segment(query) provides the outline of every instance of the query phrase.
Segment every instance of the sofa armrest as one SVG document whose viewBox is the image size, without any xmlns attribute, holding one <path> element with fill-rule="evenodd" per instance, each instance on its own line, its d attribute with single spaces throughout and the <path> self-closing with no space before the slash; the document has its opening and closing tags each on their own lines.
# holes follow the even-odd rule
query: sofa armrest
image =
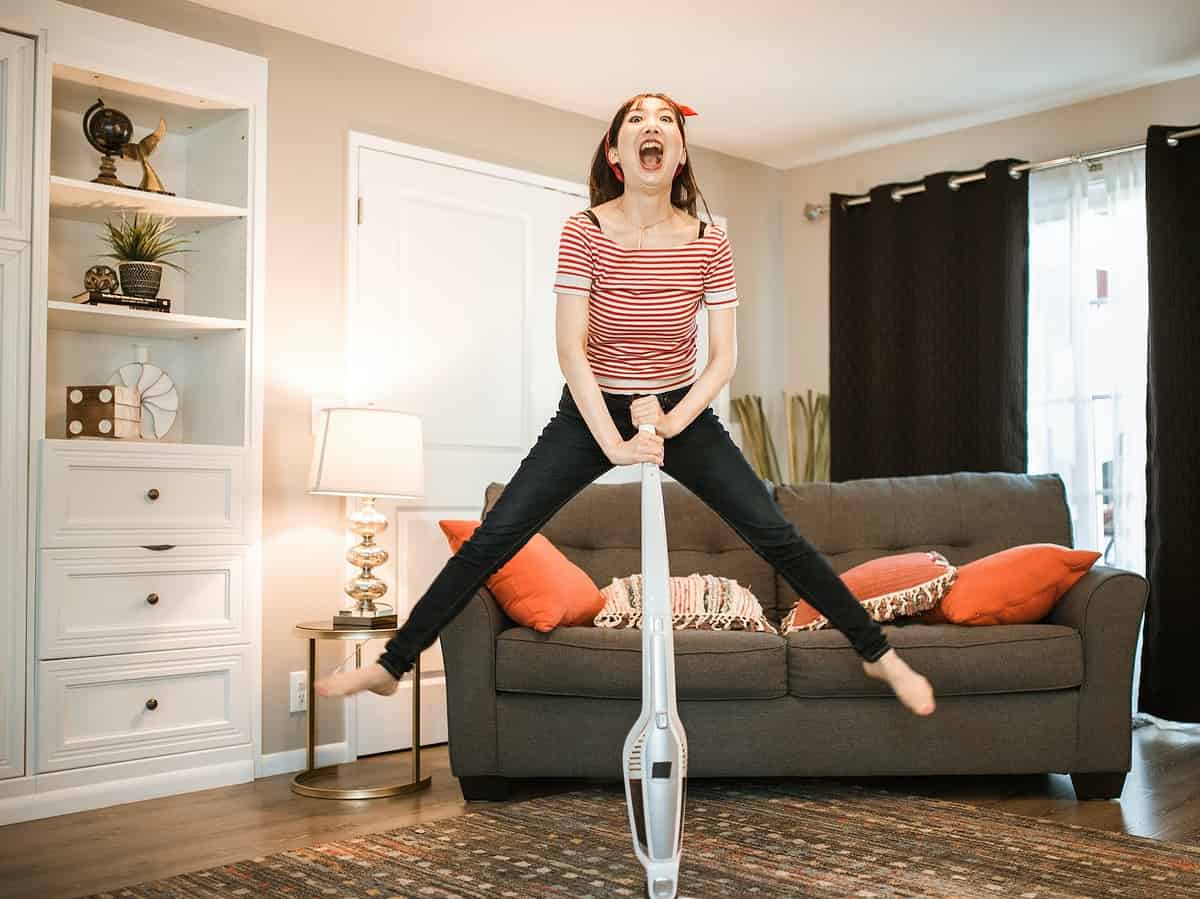
<svg viewBox="0 0 1200 899">
<path fill-rule="evenodd" d="M 1127 771 L 1131 763 L 1131 712 L 1132 672 L 1141 619 L 1148 598 L 1149 584 L 1144 577 L 1131 571 L 1096 565 L 1061 598 L 1044 622 L 1072 627 L 1080 632 L 1083 644 L 1084 678 L 1079 699 L 1075 771 Z"/>
<path fill-rule="evenodd" d="M 481 586 L 463 608 L 440 632 L 446 684 L 449 749 L 452 773 L 456 776 L 486 775 L 499 772 L 495 676 L 496 638 L 504 630 L 514 626 L 486 586 Z"/>
</svg>

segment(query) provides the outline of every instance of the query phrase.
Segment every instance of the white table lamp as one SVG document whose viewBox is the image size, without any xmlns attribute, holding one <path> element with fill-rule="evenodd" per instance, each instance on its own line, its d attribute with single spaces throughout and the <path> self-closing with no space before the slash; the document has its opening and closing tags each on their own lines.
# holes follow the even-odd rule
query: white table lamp
<svg viewBox="0 0 1200 899">
<path fill-rule="evenodd" d="M 394 627 L 397 621 L 394 606 L 375 602 L 386 594 L 387 584 L 373 575 L 371 569 L 386 562 L 389 555 L 374 539 L 387 528 L 387 518 L 375 509 L 376 498 L 419 498 L 424 495 L 423 444 L 421 421 L 415 414 L 371 407 L 334 407 L 321 410 L 308 481 L 309 493 L 363 497 L 362 506 L 350 516 L 350 530 L 363 540 L 346 552 L 346 560 L 359 567 L 361 572 L 346 584 L 345 591 L 355 602 L 354 608 L 341 610 L 334 618 L 334 625 L 350 627 Z"/>
</svg>

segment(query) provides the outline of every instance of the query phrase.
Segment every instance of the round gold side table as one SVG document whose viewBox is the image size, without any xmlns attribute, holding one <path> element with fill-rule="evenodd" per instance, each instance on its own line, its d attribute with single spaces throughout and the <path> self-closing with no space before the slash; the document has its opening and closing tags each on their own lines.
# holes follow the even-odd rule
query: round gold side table
<svg viewBox="0 0 1200 899">
<path fill-rule="evenodd" d="M 315 748 L 316 696 L 314 684 L 316 677 L 316 646 L 318 640 L 357 641 L 355 648 L 356 669 L 362 668 L 362 645 L 365 641 L 393 636 L 399 628 L 360 628 L 334 627 L 331 621 L 324 620 L 301 623 L 295 626 L 295 634 L 309 640 L 308 651 L 306 733 L 306 768 L 293 777 L 291 787 L 294 792 L 308 796 L 339 799 L 365 799 L 394 796 L 419 791 L 430 787 L 431 777 L 420 777 L 420 666 L 418 657 L 413 666 L 412 709 L 412 779 L 407 782 L 365 787 L 335 787 L 317 786 L 312 781 L 336 771 L 340 765 L 315 767 Z"/>
</svg>

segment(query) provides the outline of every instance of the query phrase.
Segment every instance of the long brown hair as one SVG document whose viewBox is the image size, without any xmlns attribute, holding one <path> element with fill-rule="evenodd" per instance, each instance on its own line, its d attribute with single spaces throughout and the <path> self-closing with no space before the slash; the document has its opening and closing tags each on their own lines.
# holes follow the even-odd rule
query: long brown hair
<svg viewBox="0 0 1200 899">
<path fill-rule="evenodd" d="M 610 167 L 606 157 L 604 135 L 602 135 L 591 164 L 589 178 L 590 207 L 594 207 L 622 195 L 624 191 L 624 183 L 617 178 Z M 671 204 L 696 218 L 696 198 L 700 196 L 711 223 L 712 219 L 707 203 L 696 183 L 692 167 L 692 155 L 690 151 L 681 171 L 673 178 L 670 199 Z M 616 147 L 619 130 L 630 108 L 644 97 L 656 97 L 670 105 L 686 148 L 685 118 L 675 101 L 663 93 L 647 93 L 636 95 L 623 103 L 619 108 L 609 124 L 606 135 L 611 146 Z"/>
</svg>

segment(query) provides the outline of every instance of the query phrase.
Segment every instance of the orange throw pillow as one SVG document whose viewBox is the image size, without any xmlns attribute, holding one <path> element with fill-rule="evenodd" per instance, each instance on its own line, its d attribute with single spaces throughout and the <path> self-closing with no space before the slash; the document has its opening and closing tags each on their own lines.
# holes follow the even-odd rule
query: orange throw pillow
<svg viewBox="0 0 1200 899">
<path fill-rule="evenodd" d="M 1073 549 L 1050 543 L 1039 543 L 1012 547 L 958 567 L 958 579 L 940 605 L 916 618 L 921 623 L 950 623 L 969 625 L 1036 623 L 1046 616 L 1065 592 L 1087 573 L 1100 556 L 1100 552 Z"/>
<path fill-rule="evenodd" d="M 840 577 L 875 621 L 885 622 L 934 608 L 947 593 L 955 580 L 956 570 L 943 555 L 935 551 L 918 551 L 873 559 L 847 570 Z M 801 599 L 781 621 L 781 633 L 785 635 L 794 631 L 823 629 L 830 626 L 828 619 L 805 601 Z"/>
<path fill-rule="evenodd" d="M 517 553 L 487 579 L 486 584 L 506 613 L 514 622 L 541 632 L 549 632 L 559 625 L 568 626 L 589 625 L 604 606 L 605 598 L 587 573 L 571 562 L 540 533 L 536 533 Z M 456 553 L 482 522 L 476 520 L 440 520 L 439 525 L 448 539 L 452 552 Z"/>
</svg>

